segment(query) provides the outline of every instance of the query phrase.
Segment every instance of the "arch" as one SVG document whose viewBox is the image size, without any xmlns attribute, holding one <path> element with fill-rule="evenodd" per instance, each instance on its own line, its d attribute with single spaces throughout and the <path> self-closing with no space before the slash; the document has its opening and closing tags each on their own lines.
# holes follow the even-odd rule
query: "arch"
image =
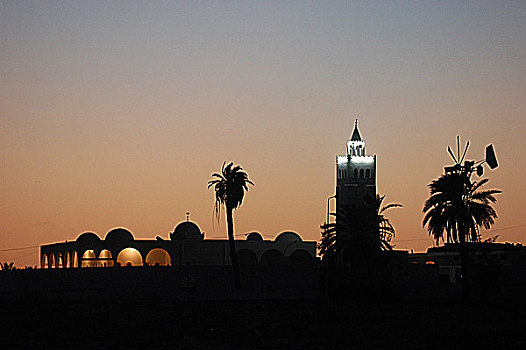
<svg viewBox="0 0 526 350">
<path fill-rule="evenodd" d="M 252 250 L 244 248 L 246 249 L 241 249 L 237 251 L 237 255 L 239 264 L 243 266 L 254 266 L 258 265 L 258 261 L 256 255 Z"/>
<path fill-rule="evenodd" d="M 51 268 L 55 268 L 56 267 L 55 264 L 55 256 L 52 252 L 50 255 L 49 263 L 49 267 Z"/>
<path fill-rule="evenodd" d="M 147 265 L 156 266 L 170 266 L 171 264 L 171 259 L 169 253 L 165 250 L 161 248 L 155 248 L 148 252 L 147 256 L 146 257 L 145 262 Z"/>
<path fill-rule="evenodd" d="M 56 263 L 56 267 L 59 268 L 63 268 L 64 266 L 63 262 L 63 258 L 62 253 L 59 252 L 57 255 Z"/>
<path fill-rule="evenodd" d="M 114 265 L 113 262 L 112 255 L 110 251 L 106 249 L 103 249 L 99 254 L 98 260 L 97 262 L 99 266 L 106 267 L 111 267 Z"/>
<path fill-rule="evenodd" d="M 72 267 L 70 265 L 70 256 L 69 252 L 66 251 L 64 254 L 64 268 L 68 268 Z"/>
<path fill-rule="evenodd" d="M 360 169 L 360 178 L 364 178 L 364 169 Z"/>
<path fill-rule="evenodd" d="M 83 259 L 95 259 L 96 257 L 94 250 L 87 250 L 83 253 L 82 258 Z"/>
<path fill-rule="evenodd" d="M 42 254 L 41 264 L 41 268 L 45 269 L 49 268 L 48 263 L 48 258 L 46 254 Z"/>
<path fill-rule="evenodd" d="M 105 249 L 103 249 L 99 254 L 99 259 L 111 259 L 112 257 L 111 252 L 109 250 Z"/>
<path fill-rule="evenodd" d="M 268 266 L 274 266 L 283 265 L 283 259 L 284 261 L 283 255 L 279 250 L 275 249 L 270 249 L 265 252 L 261 257 L 261 265 Z"/>
<path fill-rule="evenodd" d="M 122 250 L 121 250 L 117 257 L 117 264 L 120 266 L 142 266 L 143 264 L 142 256 L 138 250 L 134 248 L 126 248 Z"/>
<path fill-rule="evenodd" d="M 303 249 L 298 249 L 294 251 L 291 254 L 288 261 L 290 265 L 305 265 L 312 264 L 314 261 L 312 256 L 311 255 L 307 250 Z"/>
<path fill-rule="evenodd" d="M 355 168 L 354 171 L 354 176 L 352 177 L 357 178 L 358 176 L 358 169 Z"/>
<path fill-rule="evenodd" d="M 91 250 L 86 250 L 83 254 L 81 260 L 81 267 L 96 267 L 96 256 L 94 250 L 89 249 Z"/>
<path fill-rule="evenodd" d="M 365 176 L 366 178 L 370 178 L 371 176 L 371 171 L 370 169 L 366 169 Z"/>
<path fill-rule="evenodd" d="M 76 250 L 71 253 L 71 267 L 76 268 L 78 268 L 78 258 Z"/>
</svg>

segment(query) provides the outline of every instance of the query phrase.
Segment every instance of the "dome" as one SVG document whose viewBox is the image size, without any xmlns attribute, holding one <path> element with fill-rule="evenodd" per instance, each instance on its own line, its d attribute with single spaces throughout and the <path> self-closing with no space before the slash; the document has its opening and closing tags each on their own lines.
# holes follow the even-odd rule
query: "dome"
<svg viewBox="0 0 526 350">
<path fill-rule="evenodd" d="M 187 239 L 192 240 L 202 240 L 204 235 L 201 232 L 198 226 L 194 223 L 190 221 L 185 221 L 180 223 L 175 227 L 173 232 L 169 234 L 171 240 L 183 240 Z"/>
<path fill-rule="evenodd" d="M 291 231 L 285 231 L 281 233 L 275 238 L 276 243 L 277 242 L 292 242 L 296 241 L 298 242 L 302 242 L 302 240 L 300 236 L 296 233 Z"/>
<path fill-rule="evenodd" d="M 132 241 L 134 240 L 134 237 L 132 233 L 128 230 L 124 228 L 114 228 L 107 233 L 105 237 L 105 242 L 109 244 L 115 244 Z"/>
<path fill-rule="evenodd" d="M 258 232 L 252 232 L 247 234 L 246 239 L 248 241 L 263 241 L 263 239 L 262 235 Z"/>
<path fill-rule="evenodd" d="M 95 243 L 96 244 L 100 242 L 100 239 L 98 235 L 92 232 L 85 232 L 83 233 L 77 237 L 76 241 L 82 244 L 87 244 L 87 245 Z"/>
</svg>

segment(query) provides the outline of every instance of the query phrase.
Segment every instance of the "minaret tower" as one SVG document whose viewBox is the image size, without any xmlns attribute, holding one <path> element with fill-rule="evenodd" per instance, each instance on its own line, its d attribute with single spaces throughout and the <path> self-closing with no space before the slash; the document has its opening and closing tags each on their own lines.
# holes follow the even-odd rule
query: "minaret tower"
<svg viewBox="0 0 526 350">
<path fill-rule="evenodd" d="M 336 155 L 336 208 L 337 212 L 345 205 L 354 206 L 361 205 L 365 196 L 376 197 L 376 155 L 372 156 L 366 155 L 365 142 L 361 137 L 358 127 L 358 121 L 356 118 L 354 129 L 350 139 L 347 142 L 347 155 Z"/>
</svg>

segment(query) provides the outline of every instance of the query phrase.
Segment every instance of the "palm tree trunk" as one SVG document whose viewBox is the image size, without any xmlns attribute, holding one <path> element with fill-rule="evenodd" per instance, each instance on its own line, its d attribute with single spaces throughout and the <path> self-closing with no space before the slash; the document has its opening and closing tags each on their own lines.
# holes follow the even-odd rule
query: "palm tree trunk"
<svg viewBox="0 0 526 350">
<path fill-rule="evenodd" d="M 236 290 L 241 290 L 240 278 L 239 263 L 238 265 L 237 255 L 234 238 L 233 212 L 233 208 L 227 206 L 226 208 L 228 233 L 229 243 L 230 256 L 233 270 L 234 288 Z"/>
</svg>

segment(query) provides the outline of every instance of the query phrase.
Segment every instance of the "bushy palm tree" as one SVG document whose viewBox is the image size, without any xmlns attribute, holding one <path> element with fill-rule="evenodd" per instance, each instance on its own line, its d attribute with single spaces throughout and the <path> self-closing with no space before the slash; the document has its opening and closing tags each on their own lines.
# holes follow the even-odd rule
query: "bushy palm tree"
<svg viewBox="0 0 526 350">
<path fill-rule="evenodd" d="M 0 263 L 0 270 L 15 270 L 16 268 L 13 262 L 7 263 L 9 262 L 2 262 L 4 263 Z"/>
<path fill-rule="evenodd" d="M 433 236 L 438 246 L 440 238 L 444 242 L 444 232 L 446 235 L 445 240 L 449 243 L 480 242 L 479 227 L 489 229 L 497 217 L 496 212 L 490 204 L 496 202 L 494 195 L 503 192 L 499 190 L 492 190 L 478 191 L 481 187 L 489 181 L 488 179 L 472 182 L 469 176 L 461 172 L 453 172 L 441 176 L 429 184 L 430 196 L 425 203 L 423 210 L 425 214 L 423 221 L 423 226 L 427 226 L 428 233 Z"/>
<path fill-rule="evenodd" d="M 399 204 L 389 204 L 382 208 L 384 197 L 377 194 L 376 198 L 369 197 L 365 198 L 364 204 L 359 206 L 343 206 L 340 212 L 330 214 L 336 217 L 336 222 L 322 225 L 322 238 L 318 244 L 318 248 L 323 259 L 334 262 L 343 267 L 350 270 L 356 275 L 365 276 L 370 273 L 373 268 L 372 264 L 379 261 L 378 257 L 382 251 L 392 250 L 391 241 L 395 234 L 395 230 L 389 220 L 383 213 L 388 209 L 403 206 Z"/>
<path fill-rule="evenodd" d="M 227 229 L 229 242 L 231 262 L 232 262 L 234 278 L 234 285 L 235 289 L 240 289 L 240 285 L 239 266 L 236 251 L 234 237 L 234 228 L 233 211 L 242 205 L 244 197 L 245 191 L 248 191 L 248 185 L 255 185 L 249 179 L 247 173 L 243 171 L 241 166 L 237 165 L 235 167 L 232 161 L 225 166 L 226 162 L 224 162 L 221 169 L 221 173 L 212 173 L 213 179 L 208 182 L 208 188 L 213 187 L 215 192 L 215 201 L 214 208 L 216 216 L 219 220 L 221 209 L 224 206 L 226 213 Z"/>
</svg>

